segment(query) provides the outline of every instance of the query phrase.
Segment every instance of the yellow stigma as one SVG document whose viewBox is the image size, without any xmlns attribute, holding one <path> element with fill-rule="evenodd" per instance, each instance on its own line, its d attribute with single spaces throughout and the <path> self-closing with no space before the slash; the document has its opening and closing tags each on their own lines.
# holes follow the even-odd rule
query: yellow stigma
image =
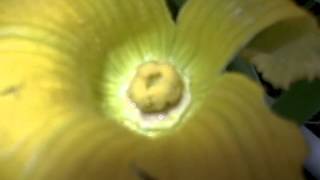
<svg viewBox="0 0 320 180">
<path fill-rule="evenodd" d="M 162 112 L 168 110 L 175 105 L 178 104 L 182 96 L 183 88 L 183 82 L 180 76 L 173 66 L 167 63 L 161 62 L 150 62 L 143 64 L 138 68 L 134 78 L 133 79 L 128 90 L 128 94 L 130 98 L 142 112 L 147 113 L 151 113 Z"/>
</svg>

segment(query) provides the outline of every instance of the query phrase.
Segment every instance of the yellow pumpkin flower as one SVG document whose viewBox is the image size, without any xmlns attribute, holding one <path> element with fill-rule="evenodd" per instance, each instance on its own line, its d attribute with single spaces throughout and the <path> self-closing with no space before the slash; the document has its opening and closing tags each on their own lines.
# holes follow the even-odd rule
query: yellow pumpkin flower
<svg viewBox="0 0 320 180">
<path fill-rule="evenodd" d="M 243 75 L 223 71 L 227 64 L 256 34 L 275 23 L 310 16 L 298 8 L 289 0 L 189 0 L 182 9 L 176 23 L 171 18 L 164 0 L 2 0 L 0 6 L 0 180 L 92 180 L 113 179 L 125 180 L 154 179 L 158 180 L 215 179 L 223 180 L 232 179 L 254 180 L 271 179 L 304 179 L 301 170 L 306 153 L 306 148 L 297 126 L 271 112 L 265 104 L 262 89 Z"/>
</svg>

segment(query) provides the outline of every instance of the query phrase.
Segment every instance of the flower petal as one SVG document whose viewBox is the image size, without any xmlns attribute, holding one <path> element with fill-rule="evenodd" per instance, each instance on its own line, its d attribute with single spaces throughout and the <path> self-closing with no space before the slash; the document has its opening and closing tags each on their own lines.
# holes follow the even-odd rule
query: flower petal
<svg viewBox="0 0 320 180">
<path fill-rule="evenodd" d="M 47 63 L 47 66 L 53 66 L 62 65 L 57 69 L 61 71 L 62 66 L 68 67 L 64 71 L 69 71 L 91 88 L 97 101 L 101 101 L 101 85 L 103 76 L 104 66 L 110 52 L 121 47 L 124 44 L 131 43 L 134 52 L 145 53 L 162 54 L 167 51 L 168 47 L 171 43 L 171 39 L 173 35 L 173 24 L 164 1 L 162 0 L 151 1 L 143 0 L 138 2 L 123 0 L 119 1 L 115 0 L 107 1 L 82 0 L 75 2 L 71 0 L 64 1 L 60 0 L 55 1 L 45 0 L 27 1 L 29 0 L 15 0 L 2 2 L 0 6 L 1 13 L 0 18 L 0 23 L 1 51 L 11 52 L 16 51 L 20 54 L 32 54 L 46 56 L 44 57 L 53 56 L 49 60 L 36 62 L 25 61 L 28 65 L 26 69 L 32 69 L 40 63 Z M 5 60 L 17 55 L 7 54 L 1 62 L 7 65 L 0 65 L 0 72 L 8 71 L 9 67 L 16 66 L 17 60 L 13 61 Z M 16 73 L 16 82 L 21 81 L 22 78 L 17 76 L 31 76 L 29 70 Z M 6 74 L 3 79 L 7 79 L 5 84 L 1 79 L 0 92 L 11 85 Z M 126 55 L 123 59 L 118 59 L 118 65 L 121 66 L 121 62 L 129 59 Z M 10 77 L 14 78 L 11 72 Z"/>
<path fill-rule="evenodd" d="M 304 16 L 305 12 L 301 10 L 289 0 L 231 0 L 225 1 L 213 0 L 209 1 L 203 0 L 190 0 L 186 2 L 178 19 L 178 35 L 173 53 L 178 61 L 184 65 L 186 71 L 191 73 L 195 80 L 200 82 L 195 86 L 202 86 L 204 81 L 210 81 L 213 75 L 220 73 L 236 53 L 252 38 L 260 31 L 274 23 L 290 17 L 297 17 Z"/>
<path fill-rule="evenodd" d="M 41 149 L 46 147 L 46 142 L 66 126 L 75 122 L 80 117 L 94 122 L 102 120 L 100 106 L 101 100 L 100 96 L 102 73 L 108 54 L 126 41 L 132 41 L 131 37 L 138 37 L 139 42 L 134 41 L 137 49 L 143 49 L 137 45 L 143 44 L 144 52 L 154 49 L 156 54 L 165 51 L 172 35 L 167 31 L 173 24 L 167 11 L 164 1 L 160 0 L 151 1 L 147 0 L 136 1 L 118 0 L 109 1 L 95 0 L 55 0 L 5 0 L 0 3 L 0 130 L 1 139 L 0 146 L 0 179 L 20 179 L 31 170 Z"/>
<path fill-rule="evenodd" d="M 257 66 L 258 70 L 262 73 L 264 78 L 270 82 L 276 87 L 287 89 L 294 82 L 305 79 L 311 80 L 316 79 L 320 79 L 320 30 L 315 19 L 308 15 L 306 18 L 294 19 L 278 23 L 264 31 L 255 38 L 243 52 L 242 54 L 248 58 L 251 62 Z"/>
<path fill-rule="evenodd" d="M 141 179 L 142 176 L 157 179 L 219 179 L 223 180 L 230 179 L 243 179 L 248 180 L 253 179 L 302 179 L 302 166 L 306 151 L 299 129 L 296 125 L 276 116 L 268 109 L 263 100 L 263 90 L 243 76 L 238 74 L 226 74 L 216 83 L 206 102 L 201 107 L 200 111 L 187 119 L 179 128 L 170 131 L 165 135 L 152 138 L 144 136 L 121 129 L 110 121 L 79 121 L 66 127 L 43 148 L 36 161 L 36 165 L 29 175 L 29 179 L 63 180 L 76 179 Z"/>
<path fill-rule="evenodd" d="M 278 117 L 268 110 L 263 100 L 263 91 L 254 84 L 241 75 L 237 74 L 225 74 L 214 86 L 206 101 L 198 112 L 185 121 L 184 126 L 176 132 L 166 137 L 157 139 L 150 143 L 150 147 L 145 146 L 145 150 L 140 157 L 141 164 L 140 167 L 158 179 L 268 179 L 302 179 L 302 175 L 301 171 L 306 151 L 299 129 L 296 125 Z"/>
</svg>

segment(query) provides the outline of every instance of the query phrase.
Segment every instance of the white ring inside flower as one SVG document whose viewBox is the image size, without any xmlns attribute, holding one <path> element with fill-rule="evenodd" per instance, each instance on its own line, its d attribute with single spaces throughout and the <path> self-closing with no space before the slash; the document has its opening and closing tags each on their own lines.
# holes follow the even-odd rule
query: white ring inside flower
<svg viewBox="0 0 320 180">
<path fill-rule="evenodd" d="M 183 82 L 178 73 L 173 66 L 167 63 L 149 62 L 144 64 L 139 67 L 136 74 L 132 81 L 128 90 L 128 94 L 130 98 L 142 112 L 147 113 L 152 113 L 163 112 L 178 104 L 182 96 L 183 88 Z"/>
</svg>

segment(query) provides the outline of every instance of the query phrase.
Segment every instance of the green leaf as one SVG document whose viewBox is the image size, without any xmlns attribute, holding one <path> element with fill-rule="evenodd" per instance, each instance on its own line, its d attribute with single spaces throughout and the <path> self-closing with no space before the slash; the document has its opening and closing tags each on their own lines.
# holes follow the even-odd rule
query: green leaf
<svg viewBox="0 0 320 180">
<path fill-rule="evenodd" d="M 316 80 L 311 82 L 305 81 L 300 81 L 296 83 L 284 94 L 273 104 L 273 110 L 285 117 L 290 118 L 299 124 L 302 124 L 320 110 L 320 80 Z"/>
</svg>

